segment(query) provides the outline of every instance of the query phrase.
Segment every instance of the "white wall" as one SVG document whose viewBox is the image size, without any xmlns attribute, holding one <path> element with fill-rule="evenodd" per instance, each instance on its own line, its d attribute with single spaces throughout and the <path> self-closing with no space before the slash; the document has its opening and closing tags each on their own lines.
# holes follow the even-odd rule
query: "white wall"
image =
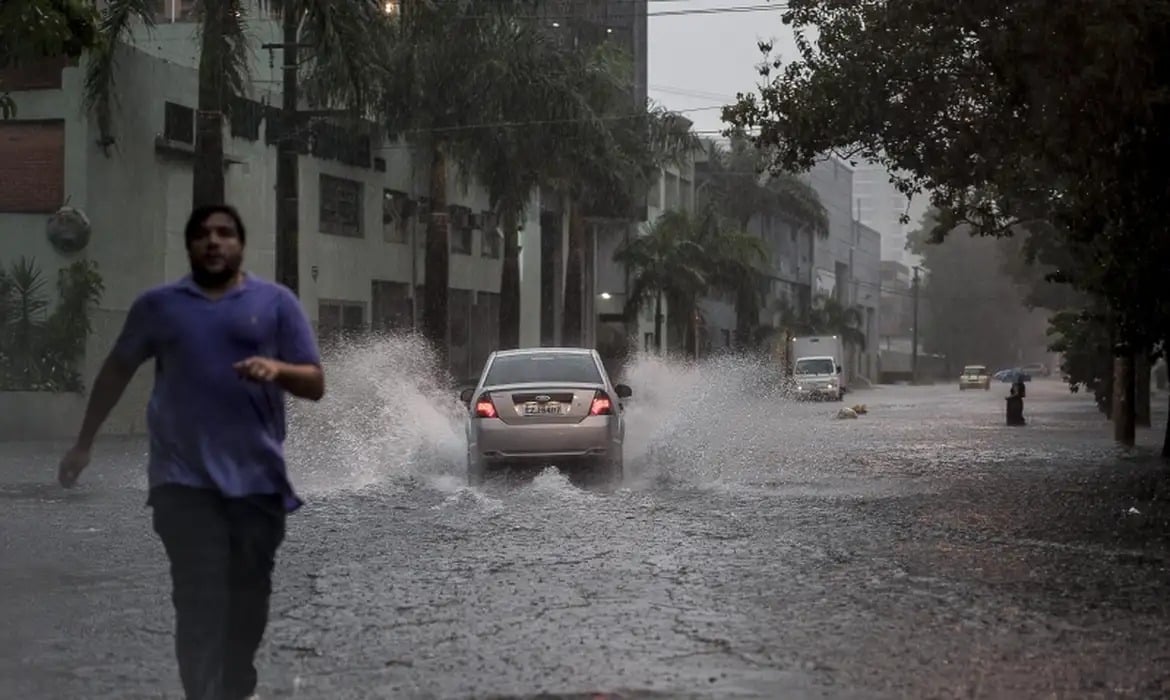
<svg viewBox="0 0 1170 700">
<path fill-rule="evenodd" d="M 118 61 L 117 108 L 112 126 L 116 142 L 107 156 L 99 147 L 96 123 L 83 109 L 84 66 L 64 69 L 62 89 L 14 93 L 20 120 L 63 119 L 65 123 L 65 190 L 68 204 L 87 212 L 93 231 L 90 246 L 76 257 L 56 254 L 45 237 L 45 215 L 0 214 L 1 263 L 33 255 L 51 283 L 57 270 L 84 256 L 98 263 L 107 289 L 92 317 L 94 332 L 89 341 L 83 376 L 88 386 L 113 343 L 132 300 L 147 287 L 178 278 L 188 272 L 182 230 L 191 206 L 192 163 L 180 155 L 163 155 L 156 151 L 155 138 L 163 133 L 165 101 L 194 107 L 198 75 L 179 58 L 193 56 L 192 25 L 159 26 L 143 44 L 146 51 L 122 47 Z M 385 174 L 309 157 L 300 158 L 301 299 L 311 319 L 317 318 L 317 301 L 321 298 L 359 300 L 369 309 L 372 279 L 410 282 L 409 247 L 382 240 L 382 187 L 411 192 L 410 157 L 406 150 L 391 144 L 374 153 L 388 161 Z M 232 137 L 225 124 L 225 155 L 236 162 L 226 172 L 227 201 L 237 206 L 248 228 L 247 267 L 259 275 L 272 278 L 275 258 L 275 148 L 265 144 L 263 124 L 258 141 Z M 364 182 L 364 237 L 357 240 L 319 233 L 318 176 L 322 172 Z M 539 238 L 539 209 L 534 198 L 522 235 L 521 270 L 521 344 L 539 345 Z M 482 241 L 477 233 L 470 256 L 452 254 L 450 283 L 453 288 L 498 292 L 501 261 L 480 256 Z M 107 433 L 141 432 L 150 371 L 142 370 L 107 425 Z M 486 193 L 473 183 L 466 189 L 458 186 L 453 172 L 448 203 L 486 211 Z M 62 414 L 57 424 L 45 427 L 46 435 L 69 436 L 76 430 L 74 417 Z M 424 281 L 419 234 L 418 282 Z M 271 93 L 253 93 L 252 98 L 273 101 Z M 310 271 L 316 265 L 319 278 L 314 282 Z M 425 170 L 415 175 L 425 185 Z"/>
</svg>

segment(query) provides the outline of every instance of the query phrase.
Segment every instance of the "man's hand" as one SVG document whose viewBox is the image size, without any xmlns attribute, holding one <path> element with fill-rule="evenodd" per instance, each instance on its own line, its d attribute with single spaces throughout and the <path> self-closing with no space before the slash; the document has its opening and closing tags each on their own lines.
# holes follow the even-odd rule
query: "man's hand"
<svg viewBox="0 0 1170 700">
<path fill-rule="evenodd" d="M 275 381 L 281 376 L 284 365 L 280 361 L 262 357 L 251 357 L 233 365 L 236 370 L 242 377 L 256 381 L 267 382 Z"/>
<path fill-rule="evenodd" d="M 75 485 L 81 473 L 88 465 L 90 461 L 90 449 L 76 444 L 65 455 L 59 464 L 58 481 L 61 486 L 68 489 Z"/>
</svg>

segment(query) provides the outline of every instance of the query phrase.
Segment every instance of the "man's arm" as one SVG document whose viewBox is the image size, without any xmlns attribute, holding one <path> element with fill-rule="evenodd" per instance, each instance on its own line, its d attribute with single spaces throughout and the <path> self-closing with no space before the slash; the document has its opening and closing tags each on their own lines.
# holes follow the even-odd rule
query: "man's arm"
<svg viewBox="0 0 1170 700">
<path fill-rule="evenodd" d="M 94 381 L 84 417 L 77 441 L 77 446 L 87 450 L 91 448 L 98 431 L 120 399 L 134 375 L 136 368 L 127 366 L 112 353 L 105 361 Z"/>
<path fill-rule="evenodd" d="M 278 371 L 274 381 L 285 390 L 298 398 L 317 401 L 324 397 L 325 381 L 320 354 L 311 325 L 298 300 L 292 293 L 282 289 L 279 304 Z"/>
<path fill-rule="evenodd" d="M 120 399 L 139 366 L 154 355 L 152 304 L 145 296 L 139 298 L 132 304 L 121 332 L 114 346 L 94 381 L 77 442 L 77 446 L 86 450 L 90 448 L 100 428 Z"/>
</svg>

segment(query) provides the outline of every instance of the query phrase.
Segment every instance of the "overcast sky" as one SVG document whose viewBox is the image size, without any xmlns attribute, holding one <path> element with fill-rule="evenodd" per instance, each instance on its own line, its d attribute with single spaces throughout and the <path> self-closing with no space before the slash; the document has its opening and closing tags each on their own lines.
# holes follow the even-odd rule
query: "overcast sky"
<svg viewBox="0 0 1170 700">
<path fill-rule="evenodd" d="M 784 2 L 763 0 L 649 0 L 649 34 L 648 49 L 650 98 L 669 108 L 684 112 L 695 124 L 695 130 L 715 132 L 723 128 L 719 106 L 734 101 L 736 92 L 750 92 L 760 79 L 756 69 L 761 57 L 756 44 L 761 40 L 775 40 L 775 45 L 785 59 L 796 57 L 791 30 L 781 23 Z M 692 14 L 661 14 L 675 12 Z"/>
</svg>

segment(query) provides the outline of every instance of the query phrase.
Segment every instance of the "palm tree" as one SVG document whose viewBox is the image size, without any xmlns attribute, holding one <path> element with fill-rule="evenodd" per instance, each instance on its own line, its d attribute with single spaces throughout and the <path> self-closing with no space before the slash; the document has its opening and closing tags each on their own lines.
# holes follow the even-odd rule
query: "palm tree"
<svg viewBox="0 0 1170 700">
<path fill-rule="evenodd" d="M 373 75 L 380 64 L 376 55 L 386 45 L 380 33 L 384 26 L 384 5 L 376 0 L 259 0 L 259 11 L 279 16 L 289 13 L 298 18 L 298 46 L 308 48 L 310 53 L 305 69 L 310 79 L 310 93 L 321 105 L 339 101 L 360 112 L 372 96 Z M 228 112 L 232 97 L 246 94 L 251 54 L 247 29 L 250 3 L 245 0 L 203 0 L 197 4 L 200 44 L 193 192 L 193 205 L 224 202 L 223 116 Z M 86 105 L 95 113 L 104 143 L 113 143 L 112 120 L 114 108 L 118 45 L 131 39 L 136 22 L 144 24 L 148 30 L 153 26 L 157 3 L 152 0 L 109 0 L 102 14 L 101 37 L 91 59 L 86 78 Z"/>
<path fill-rule="evenodd" d="M 684 164 L 700 146 L 688 120 L 657 105 L 648 104 L 644 111 L 620 118 L 615 116 L 629 114 L 629 85 L 615 91 L 611 82 L 609 91 L 591 90 L 591 102 L 603 117 L 596 127 L 576 138 L 576 143 L 589 145 L 573 151 L 567 161 L 562 161 L 562 180 L 570 207 L 562 334 L 563 343 L 570 345 L 580 344 L 584 318 L 583 280 L 585 257 L 585 217 L 589 215 L 633 220 L 637 202 L 642 201 L 663 166 Z"/>
<path fill-rule="evenodd" d="M 480 121 L 488 125 L 474 131 L 474 138 L 452 142 L 454 159 L 486 185 L 490 203 L 500 221 L 504 239 L 499 326 L 502 347 L 516 347 L 519 343 L 520 300 L 518 226 L 532 193 L 539 185 L 560 182 L 558 164 L 569 162 L 585 150 L 579 145 L 586 139 L 604 136 L 606 127 L 587 97 L 600 91 L 620 89 L 620 69 L 603 50 L 566 48 L 530 17 L 503 17 L 496 39 L 506 47 L 493 54 L 505 72 L 488 98 L 478 103 Z"/>
<path fill-rule="evenodd" d="M 384 65 L 383 111 L 390 133 L 401 135 L 428 159 L 430 216 L 426 234 L 422 331 L 442 356 L 447 350 L 449 259 L 448 172 L 452 164 L 460 166 L 462 176 L 478 175 L 488 183 L 493 206 L 501 217 L 505 235 L 505 281 L 501 290 L 501 314 L 510 314 L 502 336 L 505 343 L 515 342 L 518 328 L 518 294 L 516 224 L 541 171 L 538 156 L 547 142 L 541 133 L 525 133 L 558 105 L 549 102 L 565 95 L 559 70 L 542 76 L 541 60 L 557 58 L 534 21 L 534 0 L 451 0 L 405 4 L 396 22 L 396 32 Z"/>
<path fill-rule="evenodd" d="M 721 215 L 746 231 L 754 218 L 764 215 L 783 217 L 792 221 L 797 227 L 823 239 L 828 237 L 828 214 L 814 189 L 795 175 L 784 172 L 764 173 L 767 160 L 744 132 L 739 131 L 730 133 L 730 143 L 725 147 L 712 141 L 706 141 L 705 181 L 700 187 L 705 201 L 711 203 Z M 736 334 L 743 344 L 758 334 L 761 290 L 769 276 L 760 269 L 744 277 L 744 283 L 735 291 L 737 318 Z"/>
<path fill-rule="evenodd" d="M 785 215 L 812 229 L 815 234 L 823 238 L 828 236 L 828 214 L 814 189 L 795 175 L 785 172 L 765 172 L 767 159 L 743 132 L 732 132 L 726 147 L 708 139 L 705 144 L 708 183 L 703 186 L 708 200 L 717 205 L 721 214 L 735 221 L 745 231 L 752 219 L 763 214 Z"/>
<path fill-rule="evenodd" d="M 672 309 L 688 300 L 696 300 L 711 287 L 706 253 L 696 239 L 694 223 L 684 211 L 669 211 L 647 226 L 643 235 L 632 238 L 615 252 L 614 260 L 628 268 L 632 277 L 626 303 L 626 315 L 632 318 L 649 301 L 654 300 L 654 342 L 656 351 L 661 351 L 663 318 L 662 305 L 664 298 L 668 300 Z"/>
<path fill-rule="evenodd" d="M 615 260 L 628 266 L 633 276 L 632 285 L 627 303 L 627 314 L 631 314 L 652 298 L 655 302 L 655 347 L 661 349 L 661 300 L 667 300 L 671 326 L 681 331 L 687 328 L 686 339 L 687 349 L 693 351 L 692 343 L 697 329 L 699 299 L 715 290 L 738 292 L 746 284 L 754 284 L 753 273 L 766 257 L 766 251 L 758 238 L 729 226 L 708 206 L 697 215 L 682 211 L 667 211 L 649 226 L 645 234 L 635 238 L 616 252 Z"/>
</svg>

